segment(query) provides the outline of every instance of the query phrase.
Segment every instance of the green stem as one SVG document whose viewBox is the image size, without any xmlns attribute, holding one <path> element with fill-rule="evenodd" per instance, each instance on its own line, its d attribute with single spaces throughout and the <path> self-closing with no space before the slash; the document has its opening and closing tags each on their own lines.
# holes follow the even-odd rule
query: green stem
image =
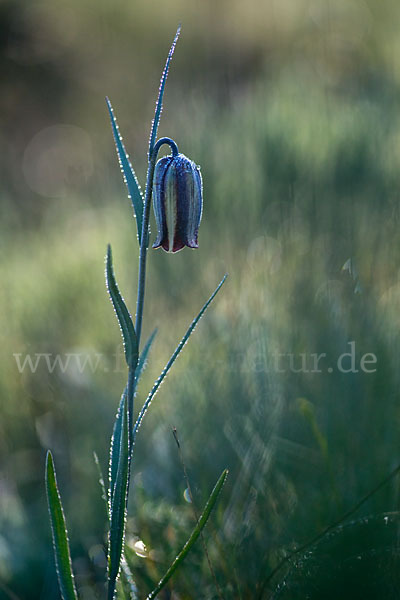
<svg viewBox="0 0 400 600">
<path fill-rule="evenodd" d="M 150 150 L 145 194 L 143 217 L 139 262 L 138 290 L 135 329 L 139 348 L 140 346 L 140 341 L 143 317 L 144 300 L 145 292 L 146 266 L 146 262 L 148 246 L 149 230 L 149 223 L 151 202 L 153 187 L 154 172 L 158 153 L 160 148 L 164 144 L 168 144 L 171 148 L 173 157 L 178 155 L 178 148 L 175 142 L 171 139 L 167 137 L 163 137 L 158 140 Z"/>
</svg>

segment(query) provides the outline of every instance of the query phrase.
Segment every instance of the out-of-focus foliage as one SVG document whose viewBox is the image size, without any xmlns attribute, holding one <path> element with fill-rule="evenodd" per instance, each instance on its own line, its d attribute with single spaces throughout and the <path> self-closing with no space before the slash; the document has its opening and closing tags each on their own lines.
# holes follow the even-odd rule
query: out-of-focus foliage
<svg viewBox="0 0 400 600">
<path fill-rule="evenodd" d="M 106 242 L 111 242 L 118 281 L 130 309 L 134 311 L 137 247 L 132 211 L 119 171 L 104 96 L 109 94 L 141 185 L 144 178 L 148 134 L 162 65 L 178 21 L 183 27 L 166 92 L 159 135 L 170 135 L 202 167 L 205 206 L 198 251 L 183 251 L 172 257 L 162 252 L 150 252 L 144 336 L 159 328 L 139 390 L 138 407 L 192 319 L 227 270 L 231 276 L 154 401 L 137 438 L 126 551 L 143 597 L 153 588 L 193 529 L 195 519 L 171 427 L 176 426 L 198 511 L 224 467 L 230 468 L 229 479 L 205 533 L 209 556 L 224 597 L 251 598 L 287 550 L 308 540 L 348 510 L 399 462 L 399 339 L 400 47 L 400 4 L 392 0 L 284 1 L 95 1 L 13 2 L 0 4 L 0 109 L 1 166 L 0 363 L 0 598 L 58 599 L 43 479 L 46 448 L 53 450 L 68 527 L 79 598 L 92 600 L 104 586 L 106 515 L 92 450 L 96 450 L 105 473 L 113 419 L 126 378 L 122 346 L 104 283 Z M 169 584 L 177 598 L 212 598 L 218 595 L 200 542 Z M 395 480 L 360 508 L 357 517 L 397 510 L 399 482 Z M 341 373 L 335 363 L 354 341 L 357 372 Z M 365 598 L 369 575 L 376 582 L 380 562 L 369 557 L 359 597 Z M 362 372 L 359 361 L 367 352 L 377 356 L 376 373 Z M 304 598 L 311 583 L 290 568 L 286 580 L 302 586 Z M 327 553 L 332 556 L 327 539 L 320 563 L 309 562 L 321 581 Z M 37 370 L 17 368 L 28 352 L 34 363 L 41 352 Z M 322 372 L 313 372 L 312 353 L 328 355 L 320 364 Z M 264 593 L 268 598 L 286 572 L 281 572 Z M 67 368 L 47 368 L 57 354 Z M 357 589 L 348 569 L 350 597 L 357 598 Z"/>
</svg>

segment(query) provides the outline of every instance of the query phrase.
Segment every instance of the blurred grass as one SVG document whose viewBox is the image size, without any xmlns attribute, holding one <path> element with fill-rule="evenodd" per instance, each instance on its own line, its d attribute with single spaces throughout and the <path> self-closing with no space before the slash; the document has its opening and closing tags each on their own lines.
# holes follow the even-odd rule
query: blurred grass
<svg viewBox="0 0 400 600">
<path fill-rule="evenodd" d="M 203 167 L 205 208 L 198 251 L 169 256 L 158 251 L 150 254 L 144 334 L 160 328 L 136 401 L 139 406 L 185 329 L 226 270 L 230 278 L 159 392 L 138 436 L 129 526 L 130 548 L 139 539 L 147 545 L 146 559 L 131 552 L 143 596 L 153 587 L 193 527 L 193 512 L 183 496 L 186 486 L 171 429 L 176 425 L 198 508 L 203 505 L 222 468 L 228 467 L 231 475 L 206 535 L 211 560 L 226 597 L 250 598 L 287 549 L 310 538 L 350 508 L 397 464 L 399 431 L 399 208 L 400 160 L 398 4 L 392 2 L 234 2 L 110 3 L 86 1 L 80 4 L 3 2 L 0 11 L 2 65 L 7 81 L 0 100 L 3 153 L 0 184 L 2 200 L 0 286 L 2 346 L 0 352 L 0 581 L 19 598 L 57 598 L 43 479 L 46 447 L 55 453 L 81 597 L 89 600 L 102 592 L 105 515 L 92 454 L 95 449 L 106 472 L 108 443 L 125 373 L 115 372 L 119 333 L 103 282 L 106 242 L 112 243 L 118 283 L 133 311 L 138 252 L 131 210 L 119 172 L 103 97 L 109 93 L 128 149 L 143 184 L 147 138 L 161 66 L 178 20 L 184 29 L 171 70 L 160 134 L 175 137 L 180 149 Z M 353 339 L 358 357 L 372 351 L 378 358 L 377 373 L 278 373 L 273 362 L 276 353 L 300 353 L 327 353 L 331 365 Z M 35 373 L 19 373 L 13 353 L 102 353 L 101 368 L 49 373 L 43 364 Z M 170 586 L 177 598 L 213 598 L 216 593 L 200 543 Z M 398 509 L 399 485 L 396 480 L 367 503 L 358 516 Z M 85 161 L 72 142 L 64 147 L 59 132 L 45 130 L 61 123 L 73 125 L 89 138 L 90 157 Z M 356 281 L 342 267 L 351 256 L 358 273 Z M 43 130 L 47 141 L 32 147 L 32 138 Z M 30 170 L 23 161 L 28 149 L 33 162 Z"/>
</svg>

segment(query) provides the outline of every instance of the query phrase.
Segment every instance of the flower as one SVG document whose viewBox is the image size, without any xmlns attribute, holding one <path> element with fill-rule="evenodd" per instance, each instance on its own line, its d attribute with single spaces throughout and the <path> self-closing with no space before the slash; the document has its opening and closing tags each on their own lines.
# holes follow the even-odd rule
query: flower
<svg viewBox="0 0 400 600">
<path fill-rule="evenodd" d="M 179 153 L 175 156 L 171 155 L 161 158 L 155 165 L 153 199 L 153 205 L 158 232 L 153 248 L 161 247 L 168 252 L 177 252 L 185 246 L 192 248 L 198 248 L 198 230 L 202 214 L 202 180 L 199 167 L 184 155 Z"/>
</svg>

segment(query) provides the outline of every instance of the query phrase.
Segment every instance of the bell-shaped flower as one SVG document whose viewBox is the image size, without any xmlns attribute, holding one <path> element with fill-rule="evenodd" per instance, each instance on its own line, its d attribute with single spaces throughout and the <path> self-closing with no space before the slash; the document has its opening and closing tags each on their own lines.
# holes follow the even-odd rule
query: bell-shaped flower
<svg viewBox="0 0 400 600">
<path fill-rule="evenodd" d="M 153 248 L 161 247 L 168 252 L 177 252 L 185 246 L 192 248 L 198 248 L 198 231 L 202 214 L 202 180 L 199 167 L 183 154 L 178 154 L 174 156 L 167 156 L 162 158 L 157 162 L 154 174 L 153 205 L 158 232 Z"/>
</svg>

